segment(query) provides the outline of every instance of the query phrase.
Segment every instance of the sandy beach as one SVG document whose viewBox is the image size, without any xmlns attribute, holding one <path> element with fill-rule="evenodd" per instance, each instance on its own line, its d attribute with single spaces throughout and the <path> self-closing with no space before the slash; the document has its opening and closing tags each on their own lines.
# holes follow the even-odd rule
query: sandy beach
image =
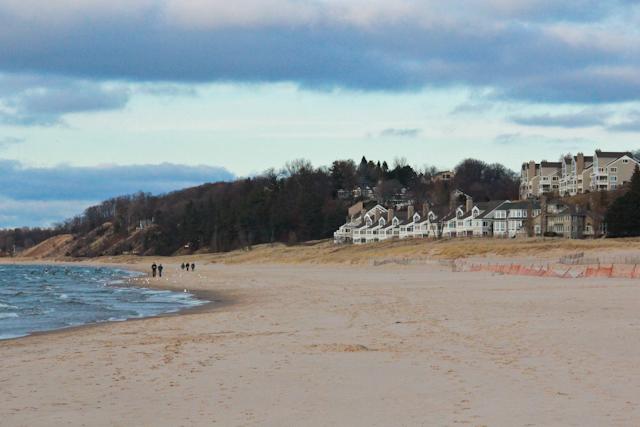
<svg viewBox="0 0 640 427">
<path fill-rule="evenodd" d="M 640 420 L 640 368 L 635 360 L 640 350 L 640 287 L 637 280 L 614 279 L 561 279 L 495 275 L 488 273 L 453 273 L 436 263 L 412 266 L 239 264 L 229 265 L 200 263 L 195 273 L 180 273 L 175 260 L 166 259 L 166 280 L 154 282 L 154 286 L 210 292 L 223 302 L 201 310 L 178 315 L 79 328 L 0 342 L 2 426 L 70 425 L 350 425 L 522 425 L 637 425 Z M 132 268 L 145 268 L 149 260 L 141 259 Z"/>
</svg>

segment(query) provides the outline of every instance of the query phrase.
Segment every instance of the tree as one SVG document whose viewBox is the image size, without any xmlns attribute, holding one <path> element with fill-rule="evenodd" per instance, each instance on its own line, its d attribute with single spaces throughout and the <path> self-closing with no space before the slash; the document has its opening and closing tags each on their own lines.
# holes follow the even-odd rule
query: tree
<svg viewBox="0 0 640 427">
<path fill-rule="evenodd" d="M 615 237 L 640 236 L 640 171 L 637 166 L 630 182 L 630 188 L 628 192 L 615 200 L 610 206 L 605 216 L 605 221 L 607 225 L 608 236 Z"/>
<path fill-rule="evenodd" d="M 349 159 L 350 160 L 335 160 L 329 170 L 331 176 L 332 186 L 334 191 L 344 189 L 350 191 L 357 185 L 356 170 L 356 166 L 354 161 Z"/>
</svg>

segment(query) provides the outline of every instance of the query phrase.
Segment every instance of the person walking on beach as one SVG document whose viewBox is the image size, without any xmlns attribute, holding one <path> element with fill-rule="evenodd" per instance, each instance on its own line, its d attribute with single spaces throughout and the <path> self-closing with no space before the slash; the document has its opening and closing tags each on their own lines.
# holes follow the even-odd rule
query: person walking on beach
<svg viewBox="0 0 640 427">
<path fill-rule="evenodd" d="M 186 263 L 186 270 L 189 271 L 189 267 L 190 267 L 189 263 Z"/>
<path fill-rule="evenodd" d="M 154 262 L 151 267 L 152 271 L 152 277 L 156 277 L 156 273 L 157 267 L 156 263 Z"/>
<path fill-rule="evenodd" d="M 185 265 L 184 261 L 181 265 L 181 270 L 184 270 L 185 269 Z"/>
<path fill-rule="evenodd" d="M 163 277 L 162 276 L 163 267 L 161 263 L 158 267 L 158 271 L 159 277 Z"/>
<path fill-rule="evenodd" d="M 191 263 L 191 270 L 194 271 L 195 269 L 195 263 Z"/>
</svg>

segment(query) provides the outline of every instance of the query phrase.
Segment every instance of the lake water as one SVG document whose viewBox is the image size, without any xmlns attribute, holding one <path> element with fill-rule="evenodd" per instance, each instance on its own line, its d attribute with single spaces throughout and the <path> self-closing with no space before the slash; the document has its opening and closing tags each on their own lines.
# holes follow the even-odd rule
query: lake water
<svg viewBox="0 0 640 427">
<path fill-rule="evenodd" d="M 5 339 L 25 336 L 38 331 L 46 331 L 81 325 L 110 321 L 120 321 L 133 318 L 140 318 L 173 312 L 207 303 L 188 293 L 125 286 L 124 279 L 141 274 L 120 269 L 70 266 L 20 265 L 0 265 L 0 339 Z"/>
</svg>

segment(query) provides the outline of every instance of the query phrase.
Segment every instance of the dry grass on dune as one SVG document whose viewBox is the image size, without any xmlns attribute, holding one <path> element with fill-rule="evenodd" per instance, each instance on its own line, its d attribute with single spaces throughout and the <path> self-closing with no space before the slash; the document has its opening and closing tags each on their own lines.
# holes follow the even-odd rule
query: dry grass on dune
<svg viewBox="0 0 640 427">
<path fill-rule="evenodd" d="M 338 263 L 361 264 L 380 260 L 399 259 L 419 260 L 424 259 L 451 259 L 487 255 L 506 256 L 529 255 L 554 257 L 564 253 L 598 250 L 621 250 L 640 249 L 640 239 L 600 239 L 596 240 L 534 239 L 501 240 L 495 239 L 467 239 L 434 241 L 425 239 L 398 240 L 362 245 L 336 245 L 327 240 L 292 246 L 280 244 L 255 246 L 251 251 L 235 251 L 223 254 L 212 254 L 203 256 L 210 261 L 230 264 L 243 263 Z"/>
<path fill-rule="evenodd" d="M 474 239 L 434 240 L 422 239 L 394 240 L 363 245 L 336 245 L 330 240 L 314 241 L 291 246 L 279 243 L 256 245 L 250 250 L 238 250 L 226 253 L 203 253 L 170 257 L 170 261 L 175 263 L 186 262 L 235 264 L 246 263 L 258 264 L 262 263 L 283 264 L 309 263 L 316 264 L 366 264 L 375 262 L 418 261 L 430 259 L 452 259 L 483 256 L 533 256 L 550 258 L 577 252 L 625 250 L 640 250 L 640 238 L 626 239 L 572 240 L 564 239 L 517 239 L 513 240 L 491 239 Z M 27 258 L 42 258 L 72 261 L 78 259 L 69 259 L 63 256 L 60 250 L 70 243 L 70 236 L 59 236 L 33 248 L 25 254 Z M 100 261 L 134 264 L 141 258 L 137 256 L 117 256 L 99 257 Z M 164 257 L 154 257 L 159 261 Z"/>
</svg>

